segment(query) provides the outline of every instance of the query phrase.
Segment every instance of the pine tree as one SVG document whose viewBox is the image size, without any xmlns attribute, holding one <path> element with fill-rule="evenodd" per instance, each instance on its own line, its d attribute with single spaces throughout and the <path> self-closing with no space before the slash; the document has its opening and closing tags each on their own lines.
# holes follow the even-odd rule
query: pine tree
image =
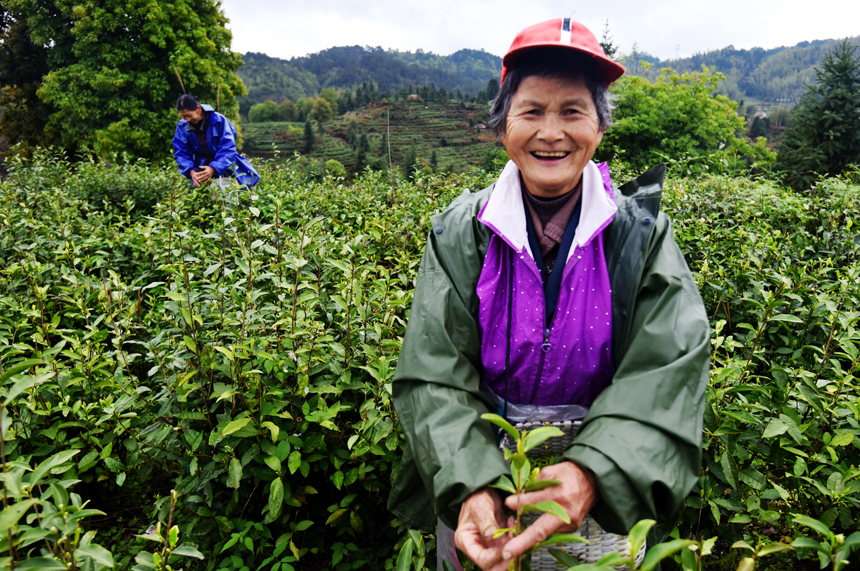
<svg viewBox="0 0 860 571">
<path fill-rule="evenodd" d="M 304 126 L 304 154 L 310 154 L 314 148 L 315 142 L 315 137 L 310 119 L 307 119 Z"/>
<path fill-rule="evenodd" d="M 388 152 L 388 136 L 387 132 L 383 132 L 381 141 L 379 149 L 379 156 L 387 156 Z"/>
<path fill-rule="evenodd" d="M 613 59 L 619 48 L 613 44 L 612 39 L 609 33 L 608 20 L 607 20 L 604 27 L 600 44 L 607 57 Z"/>
<path fill-rule="evenodd" d="M 857 49 L 845 40 L 833 51 L 827 54 L 816 72 L 816 84 L 810 87 L 792 112 L 790 125 L 777 146 L 778 158 L 775 167 L 784 172 L 786 184 L 798 190 L 809 189 L 819 175 L 838 175 L 850 164 L 860 162 L 860 57 L 854 55 Z"/>
<path fill-rule="evenodd" d="M 437 171 L 438 163 L 437 154 L 435 149 L 433 149 L 432 152 L 430 161 L 430 165 L 434 173 Z"/>
</svg>

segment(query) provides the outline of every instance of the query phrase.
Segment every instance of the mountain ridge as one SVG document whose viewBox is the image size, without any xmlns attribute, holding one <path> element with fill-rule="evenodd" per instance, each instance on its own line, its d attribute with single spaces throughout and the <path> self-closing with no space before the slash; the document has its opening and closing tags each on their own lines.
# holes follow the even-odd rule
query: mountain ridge
<svg viewBox="0 0 860 571">
<path fill-rule="evenodd" d="M 483 50 L 462 49 L 446 56 L 420 50 L 413 52 L 354 45 L 334 47 L 315 53 L 287 60 L 250 51 L 242 56 L 244 64 L 237 72 L 248 88 L 248 95 L 240 100 L 241 112 L 245 114 L 251 105 L 270 99 L 277 102 L 314 96 L 326 87 L 353 90 L 364 83 L 375 83 L 380 93 L 391 93 L 405 88 L 434 85 L 437 89 L 443 87 L 453 96 L 458 92 L 471 97 L 484 89 L 489 81 L 498 80 L 501 72 L 501 58 Z M 663 67 L 671 67 L 681 73 L 700 71 L 702 66 L 713 67 L 726 76 L 718 91 L 737 101 L 750 100 L 771 104 L 793 104 L 805 91 L 807 85 L 815 81 L 815 67 L 842 39 L 823 39 L 800 42 L 794 45 L 771 48 L 736 49 L 733 45 L 679 59 L 661 60 L 645 52 L 635 51 L 620 59 L 631 74 L 644 76 L 653 80 Z M 860 36 L 847 38 L 853 45 L 860 45 Z M 650 68 L 641 62 L 651 63 Z"/>
</svg>

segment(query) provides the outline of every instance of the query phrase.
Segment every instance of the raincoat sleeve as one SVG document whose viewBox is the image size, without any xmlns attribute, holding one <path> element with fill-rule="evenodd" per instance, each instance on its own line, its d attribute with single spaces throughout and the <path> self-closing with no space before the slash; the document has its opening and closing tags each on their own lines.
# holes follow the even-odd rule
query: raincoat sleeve
<svg viewBox="0 0 860 571">
<path fill-rule="evenodd" d="M 174 155 L 175 161 L 182 175 L 190 179 L 190 172 L 195 166 L 193 158 L 187 144 L 185 122 L 183 121 L 177 124 L 172 144 L 174 151 Z"/>
<path fill-rule="evenodd" d="M 213 142 L 217 141 L 213 159 L 209 164 L 215 171 L 218 176 L 223 176 L 234 163 L 238 154 L 236 142 L 236 133 L 235 128 L 229 120 L 212 112 L 210 119 L 212 125 L 209 127 L 215 130 L 212 137 Z"/>
<path fill-rule="evenodd" d="M 634 295 L 626 353 L 620 363 L 612 383 L 595 401 L 578 435 L 564 457 L 595 472 L 601 499 L 590 513 L 605 530 L 624 534 L 640 519 L 655 519 L 659 525 L 653 530 L 658 537 L 668 532 L 674 524 L 700 472 L 702 423 L 710 353 L 710 336 L 707 316 L 695 282 L 675 241 L 668 218 L 660 213 L 646 249 L 644 272 Z"/>
<path fill-rule="evenodd" d="M 397 493 L 403 500 L 388 504 L 399 517 L 426 529 L 430 508 L 448 526 L 455 530 L 461 503 L 477 490 L 493 482 L 510 470 L 496 443 L 496 437 L 490 423 L 480 418 L 481 414 L 494 412 L 479 389 L 480 338 L 475 318 L 470 312 L 471 305 L 469 280 L 457 279 L 452 281 L 452 275 L 461 276 L 473 263 L 480 270 L 480 259 L 448 252 L 462 251 L 470 241 L 457 239 L 455 229 L 434 220 L 434 228 L 445 231 L 444 236 L 431 232 L 419 270 L 411 313 L 399 358 L 393 388 L 394 404 L 409 447 L 401 470 L 416 472 L 423 486 L 410 497 Z M 408 513 L 423 509 L 424 513 Z"/>
</svg>

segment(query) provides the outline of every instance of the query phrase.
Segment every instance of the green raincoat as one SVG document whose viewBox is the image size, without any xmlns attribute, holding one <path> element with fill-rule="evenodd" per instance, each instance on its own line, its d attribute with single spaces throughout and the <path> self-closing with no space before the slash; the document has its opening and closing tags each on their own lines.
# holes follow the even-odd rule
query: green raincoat
<svg viewBox="0 0 860 571">
<path fill-rule="evenodd" d="M 605 530 L 624 535 L 639 519 L 656 519 L 658 524 L 648 541 L 659 539 L 672 528 L 700 472 L 702 424 L 710 351 L 708 321 L 697 286 L 674 239 L 669 219 L 658 211 L 665 168 L 661 165 L 614 191 L 619 211 L 604 232 L 604 248 L 612 289 L 614 378 L 611 385 L 597 397 L 565 457 L 595 473 L 601 498 L 590 514 Z M 408 444 L 388 502 L 389 509 L 410 527 L 432 531 L 438 518 L 455 530 L 461 504 L 472 494 L 510 471 L 498 448 L 495 428 L 479 416 L 496 410 L 480 389 L 480 336 L 477 324 L 477 283 L 492 232 L 476 218 L 492 192 L 493 186 L 473 194 L 465 193 L 432 220 L 432 227 L 444 231 L 430 234 L 419 271 L 411 313 L 393 384 L 394 402 Z"/>
</svg>

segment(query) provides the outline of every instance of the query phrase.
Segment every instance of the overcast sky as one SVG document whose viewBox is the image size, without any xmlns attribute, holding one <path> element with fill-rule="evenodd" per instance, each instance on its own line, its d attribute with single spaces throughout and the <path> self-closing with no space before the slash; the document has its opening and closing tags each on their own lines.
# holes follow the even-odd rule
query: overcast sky
<svg viewBox="0 0 860 571">
<path fill-rule="evenodd" d="M 739 48 L 791 46 L 803 40 L 826 39 L 860 35 L 860 2 L 856 0 L 604 0 L 589 2 L 537 0 L 371 0 L 364 2 L 341 0 L 223 0 L 222 5 L 233 32 L 233 50 L 243 53 L 253 51 L 284 59 L 316 52 L 334 46 L 358 45 L 410 51 L 421 49 L 445 56 L 463 48 L 482 49 L 501 57 L 517 32 L 524 27 L 550 18 L 571 16 L 587 25 L 599 38 L 607 19 L 614 42 L 624 52 L 630 52 L 635 41 L 639 50 L 666 60 L 733 45 Z"/>
</svg>

